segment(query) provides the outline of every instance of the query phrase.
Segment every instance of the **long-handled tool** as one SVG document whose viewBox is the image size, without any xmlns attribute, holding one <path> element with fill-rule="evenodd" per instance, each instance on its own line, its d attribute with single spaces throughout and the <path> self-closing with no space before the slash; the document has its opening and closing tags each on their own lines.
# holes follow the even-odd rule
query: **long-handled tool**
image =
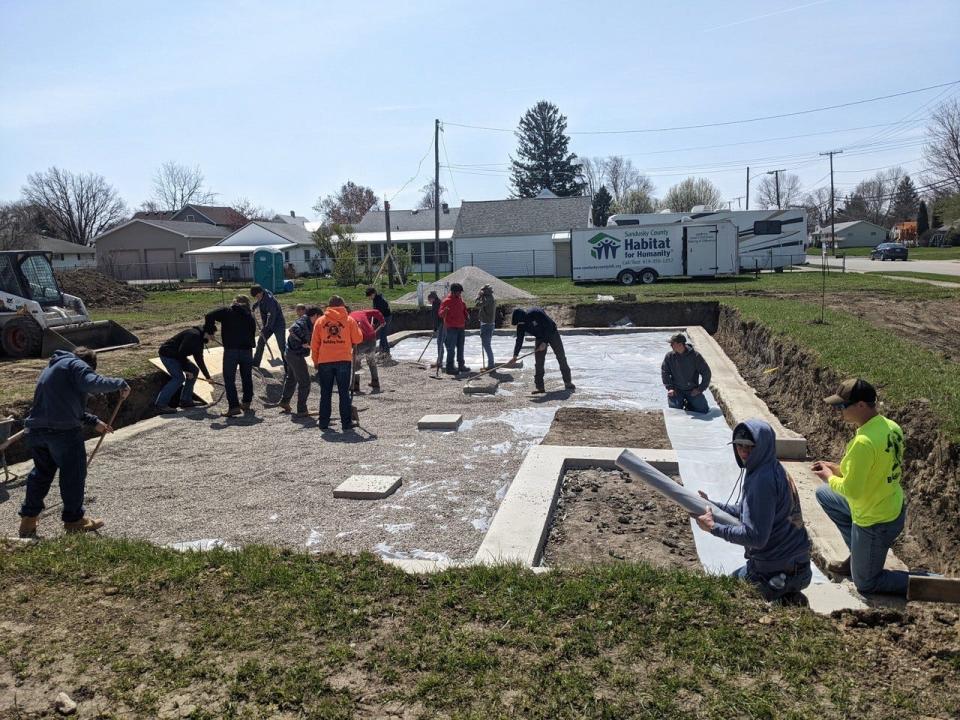
<svg viewBox="0 0 960 720">
<path fill-rule="evenodd" d="M 360 419 L 358 410 L 353 403 L 355 383 L 353 381 L 355 376 L 354 371 L 355 364 L 354 366 L 356 350 L 352 346 L 351 371 L 350 396 L 351 410 L 351 424 L 355 426 L 359 426 Z"/>
<path fill-rule="evenodd" d="M 119 411 L 125 400 L 125 396 L 121 396 L 117 403 L 107 424 L 112 428 Z M 91 454 L 87 460 L 88 469 L 103 442 L 107 433 L 105 432 L 101 434 L 101 435 Z"/>
<path fill-rule="evenodd" d="M 418 364 L 420 363 L 426 351 L 432 342 L 436 334 L 435 333 L 430 336 L 427 343 L 421 352 L 416 362 Z"/>
<path fill-rule="evenodd" d="M 16 480 L 18 476 L 14 474 L 12 477 L 9 470 L 5 453 L 6 449 L 16 442 L 25 435 L 26 430 L 21 430 L 0 442 L 0 463 L 2 463 L 4 474 L 4 483 L 10 482 L 11 479 Z M 4 433 L 8 431 L 7 428 L 10 423 L 4 422 L 0 427 Z"/>
<path fill-rule="evenodd" d="M 512 362 L 498 364 L 488 369 L 475 373 L 468 378 L 468 382 L 473 380 L 481 376 L 501 369 L 513 367 L 513 362 Z M 534 354 L 535 350 L 518 357 L 517 360 L 521 360 Z"/>
</svg>

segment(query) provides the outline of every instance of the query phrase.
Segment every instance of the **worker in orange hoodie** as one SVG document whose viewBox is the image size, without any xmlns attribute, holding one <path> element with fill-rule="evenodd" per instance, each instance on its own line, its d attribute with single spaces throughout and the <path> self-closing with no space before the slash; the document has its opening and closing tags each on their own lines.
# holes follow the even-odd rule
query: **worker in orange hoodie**
<svg viewBox="0 0 960 720">
<path fill-rule="evenodd" d="M 323 315 L 315 322 L 311 340 L 311 356 L 318 373 L 321 390 L 318 425 L 321 430 L 328 430 L 331 415 L 333 386 L 336 382 L 339 396 L 339 409 L 342 429 L 346 431 L 352 427 L 350 386 L 353 372 L 353 350 L 364 338 L 356 321 L 350 318 L 342 298 L 334 294 L 330 299 Z"/>
</svg>

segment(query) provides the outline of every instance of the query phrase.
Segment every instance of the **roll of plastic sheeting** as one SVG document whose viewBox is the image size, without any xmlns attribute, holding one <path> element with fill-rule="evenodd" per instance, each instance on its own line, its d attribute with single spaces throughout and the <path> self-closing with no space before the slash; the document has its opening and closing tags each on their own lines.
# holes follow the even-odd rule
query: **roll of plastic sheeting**
<svg viewBox="0 0 960 720">
<path fill-rule="evenodd" d="M 715 522 L 726 525 L 741 525 L 740 521 L 711 502 L 701 497 L 696 493 L 677 483 L 635 454 L 628 450 L 624 450 L 616 460 L 616 465 L 637 479 L 643 481 L 672 501 L 689 512 L 699 515 L 704 512 L 705 507 L 709 507 L 712 511 Z"/>
</svg>

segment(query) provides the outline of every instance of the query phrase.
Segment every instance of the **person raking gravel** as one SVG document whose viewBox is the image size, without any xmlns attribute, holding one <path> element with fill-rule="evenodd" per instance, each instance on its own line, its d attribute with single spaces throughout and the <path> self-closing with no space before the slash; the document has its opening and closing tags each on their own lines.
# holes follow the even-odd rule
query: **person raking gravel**
<svg viewBox="0 0 960 720">
<path fill-rule="evenodd" d="M 546 352 L 548 346 L 553 350 L 559 364 L 566 390 L 575 390 L 560 333 L 554 321 L 540 308 L 533 308 L 526 310 L 517 308 L 512 312 L 511 323 L 517 327 L 513 356 L 509 364 L 515 364 L 520 353 L 525 335 L 528 333 L 535 338 L 535 388 L 532 394 L 542 394 L 546 392 L 544 382 Z"/>
</svg>

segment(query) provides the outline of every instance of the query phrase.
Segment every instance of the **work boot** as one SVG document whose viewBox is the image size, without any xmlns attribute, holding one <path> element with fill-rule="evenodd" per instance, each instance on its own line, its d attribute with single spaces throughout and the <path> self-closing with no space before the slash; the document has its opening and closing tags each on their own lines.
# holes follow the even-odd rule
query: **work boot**
<svg viewBox="0 0 960 720">
<path fill-rule="evenodd" d="M 242 415 L 244 411 L 241 406 L 235 406 L 221 413 L 221 417 L 234 417 Z"/>
<path fill-rule="evenodd" d="M 379 391 L 381 388 L 380 384 L 377 382 L 372 382 L 368 384 L 370 388 L 375 391 Z"/>
<path fill-rule="evenodd" d="M 288 414 L 292 412 L 292 408 L 290 404 L 285 402 L 279 402 L 278 406 L 283 414 Z"/>
<path fill-rule="evenodd" d="M 37 536 L 38 516 L 31 517 L 21 516 L 18 534 L 20 538 L 36 538 Z"/>
<path fill-rule="evenodd" d="M 830 574 L 841 576 L 850 577 L 851 575 L 851 559 L 849 555 L 845 560 L 838 562 L 831 562 L 827 564 L 826 568 Z"/>
<path fill-rule="evenodd" d="M 202 401 L 198 402 L 194 401 L 187 401 L 180 404 L 181 409 L 187 409 L 206 406 L 207 403 Z"/>
<path fill-rule="evenodd" d="M 66 533 L 80 533 L 97 531 L 105 525 L 103 519 L 93 519 L 84 517 L 79 520 L 71 522 L 64 522 L 64 528 Z"/>
<path fill-rule="evenodd" d="M 249 412 L 251 408 L 251 402 L 241 402 L 240 407 L 243 413 L 244 412 Z"/>
<path fill-rule="evenodd" d="M 309 417 L 309 412 L 305 410 L 304 411 L 300 411 L 298 410 L 297 412 L 293 412 L 291 416 L 291 417 L 296 418 L 298 418 Z"/>
<path fill-rule="evenodd" d="M 170 406 L 161 406 L 157 405 L 159 406 L 155 406 L 158 413 L 163 415 L 170 414 L 174 414 L 178 412 L 177 408 Z"/>
<path fill-rule="evenodd" d="M 545 394 L 546 392 L 545 388 L 543 387 L 536 387 L 532 392 L 532 394 L 536 395 L 541 394 Z"/>
<path fill-rule="evenodd" d="M 565 389 L 572 391 L 576 389 L 576 385 L 571 382 L 567 383 L 565 383 Z"/>
</svg>

